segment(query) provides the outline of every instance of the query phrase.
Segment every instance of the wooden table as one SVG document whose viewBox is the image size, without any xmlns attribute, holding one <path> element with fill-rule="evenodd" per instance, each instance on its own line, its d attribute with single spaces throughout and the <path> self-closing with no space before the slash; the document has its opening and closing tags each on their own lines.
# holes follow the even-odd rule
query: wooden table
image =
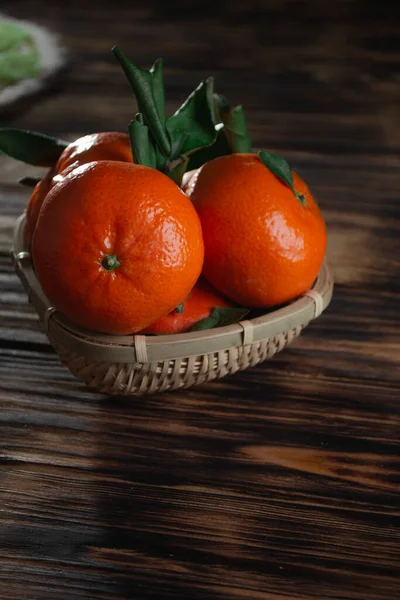
<svg viewBox="0 0 400 600">
<path fill-rule="evenodd" d="M 38 326 L 8 257 L 14 222 L 25 206 L 29 192 L 15 183 L 18 178 L 38 171 L 3 157 L 0 162 L 0 423 L 1 488 L 0 493 L 0 596 L 2 600 L 128 599 L 293 600 L 330 599 L 391 600 L 400 597 L 399 509 L 400 357 L 399 325 L 400 51 L 397 14 L 368 2 L 230 2 L 223 10 L 214 2 L 204 2 L 196 8 L 184 3 L 121 3 L 52 2 L 5 0 L 2 10 L 20 18 L 34 19 L 57 32 L 70 52 L 70 69 L 50 91 L 1 118 L 3 122 L 73 139 L 84 133 L 103 130 L 124 130 L 135 108 L 122 74 L 109 50 L 116 41 L 140 64 L 148 67 L 159 54 L 165 59 L 169 111 L 206 75 L 215 74 L 218 88 L 233 102 L 244 102 L 255 146 L 282 153 L 306 179 L 319 200 L 329 228 L 329 256 L 335 270 L 336 286 L 332 305 L 292 346 L 269 362 L 235 376 L 188 391 L 138 399 L 104 399 L 87 390 L 63 368 Z"/>
</svg>

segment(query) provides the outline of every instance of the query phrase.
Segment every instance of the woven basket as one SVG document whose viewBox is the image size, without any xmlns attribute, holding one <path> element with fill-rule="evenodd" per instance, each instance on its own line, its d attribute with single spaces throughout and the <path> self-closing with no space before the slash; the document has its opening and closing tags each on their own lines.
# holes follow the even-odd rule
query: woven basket
<svg viewBox="0 0 400 600">
<path fill-rule="evenodd" d="M 206 331 L 171 335 L 155 336 L 134 335 L 130 336 L 114 336 L 92 332 L 75 325 L 53 307 L 43 292 L 36 277 L 31 258 L 24 241 L 25 213 L 17 221 L 14 233 L 13 248 L 11 252 L 16 272 L 21 280 L 43 328 L 62 361 L 72 373 L 90 387 L 107 394 L 128 395 L 140 395 L 185 388 L 231 374 L 264 361 L 283 349 L 295 339 L 309 322 L 319 316 L 331 300 L 333 288 L 333 277 L 329 265 L 325 262 L 312 288 L 301 297 L 290 304 L 259 317 L 232 325 Z"/>
</svg>

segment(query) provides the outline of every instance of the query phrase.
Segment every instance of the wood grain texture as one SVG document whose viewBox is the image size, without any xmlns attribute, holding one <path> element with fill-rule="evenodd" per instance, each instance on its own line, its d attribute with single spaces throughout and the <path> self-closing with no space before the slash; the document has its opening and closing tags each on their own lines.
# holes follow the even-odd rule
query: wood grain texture
<svg viewBox="0 0 400 600">
<path fill-rule="evenodd" d="M 13 224 L 27 202 L 28 191 L 14 184 L 19 177 L 36 174 L 39 170 L 0 158 L 0 594 L 1 600 L 139 600 L 177 598 L 197 600 L 391 600 L 400 596 L 400 458 L 399 221 L 400 79 L 399 7 L 358 0 L 333 2 L 278 0 L 233 0 L 229 3 L 147 2 L 113 3 L 100 0 L 95 3 L 5 0 L 1 10 L 16 17 L 33 19 L 59 33 L 70 54 L 69 70 L 43 95 L 0 115 L 0 123 L 35 129 L 71 139 L 88 132 L 112 129 L 124 130 L 135 109 L 126 84 L 109 50 L 117 42 L 139 63 L 148 67 L 159 54 L 165 61 L 170 112 L 201 79 L 213 72 L 220 90 L 233 102 L 244 102 L 255 146 L 281 152 L 309 183 L 325 215 L 329 232 L 329 255 L 335 269 L 336 291 L 330 308 L 290 348 L 269 362 L 224 380 L 182 392 L 135 400 L 102 398 L 82 387 L 62 366 L 38 326 L 8 257 Z"/>
</svg>

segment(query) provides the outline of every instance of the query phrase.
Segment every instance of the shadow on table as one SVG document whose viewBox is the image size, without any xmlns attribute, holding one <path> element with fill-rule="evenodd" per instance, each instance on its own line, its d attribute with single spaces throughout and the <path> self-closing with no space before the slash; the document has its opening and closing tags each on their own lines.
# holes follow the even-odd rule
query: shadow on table
<svg viewBox="0 0 400 600">
<path fill-rule="evenodd" d="M 397 500 L 391 480 L 397 473 L 389 450 L 380 446 L 392 423 L 386 406 L 376 407 L 372 391 L 360 400 L 356 389 L 343 398 L 327 379 L 324 395 L 314 377 L 276 377 L 284 368 L 288 374 L 295 352 L 228 379 L 177 393 L 134 399 L 112 398 L 100 403 L 87 391 L 74 400 L 77 382 L 66 376 L 58 382 L 59 399 L 42 397 L 34 413 L 14 410 L 12 421 L 3 413 L 2 437 L 5 441 L 0 495 L 3 511 L 0 543 L 6 575 L 0 577 L 1 599 L 65 600 L 65 588 L 73 598 L 135 600 L 178 598 L 229 600 L 236 597 L 262 598 L 303 588 L 314 597 L 366 591 L 367 587 L 388 591 L 382 569 L 390 570 L 394 560 L 389 547 L 371 560 L 365 532 L 390 531 Z M 377 425 L 377 441 L 360 436 L 358 426 L 351 417 L 358 404 L 364 412 L 380 411 L 381 431 Z M 369 505 L 369 512 L 358 508 Z"/>
<path fill-rule="evenodd" d="M 380 448 L 380 442 L 360 437 L 357 427 L 350 432 L 351 415 L 360 402 L 356 389 L 341 398 L 337 387 L 326 384 L 323 396 L 320 383 L 306 375 L 296 379 L 276 377 L 290 362 L 290 355 L 270 365 L 266 364 L 228 379 L 185 391 L 148 398 L 110 400 L 107 405 L 99 408 L 100 425 L 97 467 L 103 480 L 97 494 L 99 517 L 103 524 L 101 545 L 88 548 L 89 556 L 100 566 L 114 573 L 121 598 L 153 598 L 230 599 L 292 592 L 300 587 L 316 597 L 326 597 L 329 590 L 338 594 L 388 585 L 379 570 L 387 564 L 389 571 L 393 562 L 389 552 L 365 569 L 364 538 L 369 527 L 390 528 L 393 518 L 382 506 L 395 508 L 397 502 L 392 480 L 396 470 L 392 457 L 382 458 L 386 450 Z M 378 410 L 372 393 L 363 395 L 362 408 L 365 412 Z M 353 510 L 360 502 L 375 507 L 371 514 Z M 350 544 L 357 546 L 357 556 L 346 557 Z M 341 560 L 326 550 L 333 543 Z M 383 406 L 381 418 L 387 417 Z M 393 426 L 387 421 L 383 429 Z"/>
<path fill-rule="evenodd" d="M 282 577 L 280 556 L 263 544 L 264 519 L 274 521 L 265 502 L 268 474 L 259 464 L 254 467 L 241 448 L 268 437 L 268 421 L 259 418 L 259 396 L 250 397 L 247 385 L 241 389 L 236 378 L 177 393 L 133 399 L 116 398 L 97 408 L 101 424 L 96 468 L 102 480 L 97 494 L 98 512 L 102 534 L 102 543 L 88 547 L 89 558 L 105 572 L 111 571 L 118 588 L 117 598 L 174 598 L 209 599 L 229 598 L 240 589 L 259 590 L 265 585 L 265 576 Z M 268 393 L 279 396 L 279 390 L 272 387 Z"/>
</svg>

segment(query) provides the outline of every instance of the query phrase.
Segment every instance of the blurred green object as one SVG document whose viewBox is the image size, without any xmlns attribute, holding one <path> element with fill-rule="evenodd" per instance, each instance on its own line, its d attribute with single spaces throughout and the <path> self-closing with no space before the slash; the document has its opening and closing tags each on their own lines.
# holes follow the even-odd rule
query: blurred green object
<svg viewBox="0 0 400 600">
<path fill-rule="evenodd" d="M 40 74 L 41 68 L 39 53 L 32 35 L 22 27 L 13 23 L 0 21 L 0 90 L 17 83 L 23 80 L 33 78 Z"/>
</svg>

